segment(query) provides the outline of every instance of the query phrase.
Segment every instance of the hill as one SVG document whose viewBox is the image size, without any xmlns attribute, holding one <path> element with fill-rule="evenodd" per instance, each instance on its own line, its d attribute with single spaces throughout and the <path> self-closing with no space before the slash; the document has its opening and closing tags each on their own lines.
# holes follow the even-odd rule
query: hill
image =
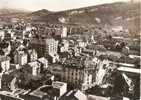
<svg viewBox="0 0 141 100">
<path fill-rule="evenodd" d="M 130 3 L 116 2 L 118 3 L 105 4 L 94 6 L 86 7 L 75 9 L 68 10 L 56 12 L 49 11 L 45 9 L 39 10 L 40 11 L 30 12 L 22 10 L 8 9 L 0 9 L 0 18 L 4 18 L 5 19 L 15 17 L 23 18 L 32 22 L 36 22 L 53 23 L 63 23 L 71 25 L 73 24 L 82 25 L 87 25 L 87 26 L 91 25 L 106 26 L 122 26 L 125 28 L 129 29 L 130 32 L 136 34 L 136 33 L 140 33 L 140 17 L 141 19 L 140 5 L 141 3 Z"/>
<path fill-rule="evenodd" d="M 2 8 L 4 9 L 0 9 L 0 16 L 8 15 L 13 14 L 18 14 L 30 12 L 28 11 L 20 9 L 22 10 L 20 10 L 8 8 Z"/>
<path fill-rule="evenodd" d="M 62 23 L 61 19 L 63 18 L 64 19 L 64 23 L 70 24 L 95 25 L 106 26 L 104 25 L 116 26 L 120 25 L 127 28 L 130 28 L 130 30 L 135 32 L 139 32 L 140 19 L 141 15 L 140 10 L 140 3 L 136 3 L 130 4 L 132 3 L 128 3 L 116 2 L 118 3 L 106 4 L 100 5 L 87 7 L 75 9 L 68 10 L 64 11 L 56 12 L 51 12 L 44 10 L 39 11 L 35 12 L 32 13 L 32 18 L 34 13 L 35 15 L 33 21 L 36 22 L 43 22 L 58 23 Z"/>
<path fill-rule="evenodd" d="M 35 17 L 43 16 L 47 16 L 47 15 L 52 13 L 52 12 L 45 9 L 41 9 L 43 10 L 36 11 L 29 14 L 28 16 L 32 16 L 34 17 L 37 16 Z"/>
<path fill-rule="evenodd" d="M 84 23 L 93 24 L 97 23 L 97 19 L 101 20 L 101 23 L 106 23 L 110 24 L 112 23 L 111 21 L 116 18 L 119 17 L 123 19 L 136 17 L 140 16 L 139 7 L 139 3 L 129 4 L 131 3 L 114 3 L 110 4 L 106 4 L 95 6 L 88 7 L 76 9 L 69 10 L 57 12 L 50 12 L 47 10 L 42 10 L 31 13 L 33 14 L 31 15 L 35 14 L 35 18 L 36 16 L 40 16 L 39 19 L 36 20 L 39 21 L 37 20 L 43 21 L 41 20 L 50 22 L 54 21 L 58 22 L 59 21 L 58 19 L 62 17 L 63 17 L 70 20 L 67 22 L 74 23 L 79 23 L 86 24 Z"/>
</svg>

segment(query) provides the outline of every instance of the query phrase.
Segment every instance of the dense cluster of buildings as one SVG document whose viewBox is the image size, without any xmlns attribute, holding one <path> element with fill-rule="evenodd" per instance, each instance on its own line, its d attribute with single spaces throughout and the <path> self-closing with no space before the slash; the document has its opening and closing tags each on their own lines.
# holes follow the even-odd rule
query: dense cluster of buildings
<svg viewBox="0 0 141 100">
<path fill-rule="evenodd" d="M 98 34 L 97 32 L 101 29 L 93 29 L 87 30 L 81 26 L 77 28 L 65 25 L 43 24 L 39 24 L 27 23 L 23 21 L 15 22 L 9 25 L 6 25 L 0 28 L 0 98 L 3 100 L 100 100 L 123 100 L 124 97 L 128 100 L 135 100 L 139 98 L 140 93 L 138 88 L 140 87 L 140 62 L 141 58 L 139 54 L 140 46 L 140 40 L 136 39 L 127 38 L 108 35 L 103 36 L 99 38 Z M 77 34 L 78 30 L 80 32 Z"/>
</svg>

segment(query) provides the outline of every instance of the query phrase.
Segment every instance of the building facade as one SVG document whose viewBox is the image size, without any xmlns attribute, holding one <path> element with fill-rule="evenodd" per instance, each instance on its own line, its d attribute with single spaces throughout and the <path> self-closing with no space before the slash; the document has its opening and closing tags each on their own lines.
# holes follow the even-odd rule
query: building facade
<svg viewBox="0 0 141 100">
<path fill-rule="evenodd" d="M 28 60 L 27 62 L 28 58 L 27 54 L 23 51 L 16 51 L 15 55 L 14 56 L 14 63 L 16 64 L 23 65 L 27 64 Z"/>
<path fill-rule="evenodd" d="M 46 38 L 46 48 L 45 52 L 46 50 L 46 55 L 52 55 L 57 54 L 58 48 L 58 41 L 56 41 L 56 40 L 52 38 L 48 38 L 47 40 Z"/>
<path fill-rule="evenodd" d="M 28 50 L 28 61 L 30 62 L 35 61 L 39 58 L 38 57 L 37 53 L 35 49 L 30 49 L 32 50 Z"/>
<path fill-rule="evenodd" d="M 85 66 L 83 66 L 85 65 L 81 63 L 80 65 L 76 64 L 64 65 L 62 74 L 61 75 L 61 81 L 67 82 L 69 85 L 74 85 L 71 87 L 76 88 L 83 89 L 87 88 L 87 86 L 92 84 L 93 82 L 93 75 L 92 71 L 95 69 L 89 67 L 89 68 Z"/>
<path fill-rule="evenodd" d="M 6 56 L 0 56 L 0 67 L 1 71 L 0 72 L 4 72 L 9 70 L 10 68 L 10 58 Z"/>
<path fill-rule="evenodd" d="M 62 37 L 63 38 L 67 37 L 67 27 L 63 27 L 62 30 L 61 38 Z"/>
</svg>

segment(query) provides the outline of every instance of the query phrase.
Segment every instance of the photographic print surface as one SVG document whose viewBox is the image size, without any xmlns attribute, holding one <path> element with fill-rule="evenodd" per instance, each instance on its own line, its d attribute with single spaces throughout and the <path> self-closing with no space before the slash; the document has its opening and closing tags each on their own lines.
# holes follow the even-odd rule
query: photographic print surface
<svg viewBox="0 0 141 100">
<path fill-rule="evenodd" d="M 140 9 L 141 4 L 140 0 L 0 0 L 0 100 L 140 100 L 140 75 L 141 73 L 140 68 L 141 64 L 140 45 L 141 32 L 140 28 L 141 8 Z"/>
</svg>

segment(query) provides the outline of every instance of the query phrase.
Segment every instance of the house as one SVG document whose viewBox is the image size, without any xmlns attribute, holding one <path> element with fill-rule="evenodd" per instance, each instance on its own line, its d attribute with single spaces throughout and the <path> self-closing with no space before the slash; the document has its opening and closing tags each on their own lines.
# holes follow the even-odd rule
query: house
<svg viewBox="0 0 141 100">
<path fill-rule="evenodd" d="M 60 50 L 60 52 L 67 52 L 69 48 L 69 41 L 68 41 L 64 39 L 63 39 L 61 43 Z"/>
<path fill-rule="evenodd" d="M 47 38 L 46 41 L 45 55 L 46 57 L 50 56 L 52 59 L 53 64 L 54 63 L 58 60 L 59 60 L 59 55 L 57 54 L 58 50 L 58 41 L 54 40 L 56 39 L 51 38 Z"/>
<path fill-rule="evenodd" d="M 50 55 L 56 54 L 58 50 L 58 41 L 54 40 L 56 39 L 51 38 L 47 38 L 46 41 L 46 53 Z"/>
<path fill-rule="evenodd" d="M 10 84 L 13 78 L 14 77 L 10 74 L 12 73 L 1 73 L 0 76 L 0 90 L 10 91 L 11 89 Z"/>
<path fill-rule="evenodd" d="M 130 48 L 126 46 L 122 48 L 122 53 L 126 55 L 129 55 L 130 51 Z"/>
<path fill-rule="evenodd" d="M 31 62 L 27 64 L 32 68 L 32 75 L 35 76 L 39 76 L 41 71 L 41 63 L 37 62 L 39 61 L 33 61 L 35 62 Z"/>
<path fill-rule="evenodd" d="M 67 37 L 67 27 L 64 27 L 63 25 L 62 29 L 61 38 L 63 38 Z"/>
<path fill-rule="evenodd" d="M 78 39 L 77 42 L 79 47 L 84 48 L 88 45 L 87 44 L 83 39 Z"/>
<path fill-rule="evenodd" d="M 26 52 L 25 51 L 26 48 L 25 47 L 22 43 L 16 50 L 14 53 L 14 63 L 16 64 L 23 65 L 27 64 L 28 60 L 28 56 Z"/>
<path fill-rule="evenodd" d="M 61 97 L 63 95 L 67 92 L 67 83 L 56 81 L 52 83 L 52 85 L 55 91 L 56 91 L 56 95 L 57 97 Z"/>
<path fill-rule="evenodd" d="M 61 76 L 61 81 L 67 82 L 71 89 L 72 88 L 78 88 L 84 90 L 89 87 L 86 86 L 90 86 L 92 84 L 93 80 L 93 75 L 92 71 L 94 71 L 93 67 L 96 67 L 94 66 L 89 66 L 89 67 L 85 64 L 88 62 L 84 62 L 86 61 L 80 58 L 73 58 L 65 60 L 65 62 L 63 64 L 63 70 Z"/>
<path fill-rule="evenodd" d="M 10 58 L 6 56 L 0 56 L 0 72 L 5 72 L 9 70 L 10 68 Z"/>
<path fill-rule="evenodd" d="M 5 34 L 4 30 L 0 30 L 0 40 L 3 40 L 5 36 Z"/>
<path fill-rule="evenodd" d="M 23 65 L 27 64 L 28 60 L 27 62 L 28 57 L 27 59 L 27 53 L 26 53 L 23 51 L 16 51 L 14 57 L 14 63 L 16 64 Z"/>
<path fill-rule="evenodd" d="M 33 38 L 30 43 L 32 44 L 30 46 L 36 50 L 38 55 L 38 57 L 42 57 L 45 56 L 46 52 L 46 43 L 44 39 L 41 39 Z"/>
<path fill-rule="evenodd" d="M 47 69 L 48 67 L 48 60 L 44 57 L 39 58 L 38 60 L 43 66 L 43 68 Z"/>
<path fill-rule="evenodd" d="M 30 62 L 34 61 L 38 59 L 38 57 L 37 53 L 35 49 L 31 49 L 27 51 L 28 53 L 28 62 Z"/>
</svg>

